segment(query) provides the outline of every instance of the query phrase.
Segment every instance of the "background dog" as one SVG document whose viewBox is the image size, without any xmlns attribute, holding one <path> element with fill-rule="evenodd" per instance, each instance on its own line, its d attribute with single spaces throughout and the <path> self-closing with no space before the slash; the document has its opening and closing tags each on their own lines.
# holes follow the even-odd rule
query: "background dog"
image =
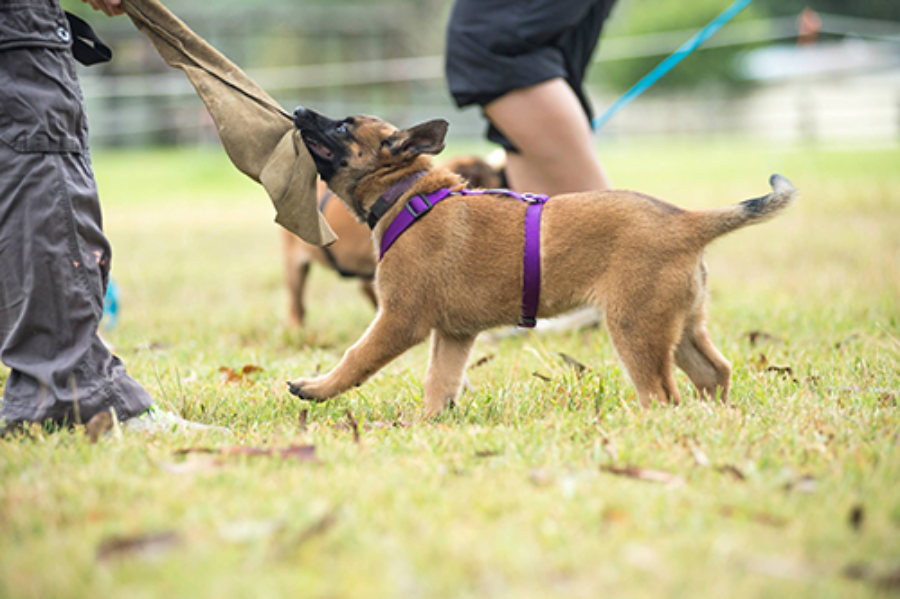
<svg viewBox="0 0 900 599">
<path fill-rule="evenodd" d="M 289 298 L 287 321 L 289 326 L 298 327 L 303 325 L 306 311 L 304 297 L 311 265 L 315 263 L 339 273 L 344 278 L 358 280 L 361 291 L 376 308 L 377 300 L 372 281 L 375 273 L 377 258 L 372 246 L 370 229 L 347 210 L 343 202 L 327 189 L 325 183 L 320 180 L 318 184 L 321 211 L 339 238 L 334 244 L 325 248 L 306 243 L 287 230 L 282 230 L 284 265 L 284 279 Z M 490 189 L 505 186 L 502 170 L 491 166 L 483 159 L 473 156 L 460 156 L 443 161 L 443 166 L 463 177 L 469 188 Z"/>
<path fill-rule="evenodd" d="M 541 279 L 538 317 L 549 317 L 590 303 L 603 309 L 610 337 L 634 385 L 641 405 L 650 406 L 653 401 L 677 403 L 680 399 L 673 372 L 675 364 L 687 374 L 701 396 L 727 401 L 732 367 L 714 345 L 705 326 L 707 274 L 703 256 L 705 247 L 719 236 L 768 219 L 785 209 L 796 197 L 796 190 L 785 178 L 771 176 L 772 194 L 723 208 L 691 211 L 636 192 L 617 190 L 567 194 L 551 198 L 544 207 L 541 223 Z M 454 401 L 462 384 L 469 353 L 478 333 L 489 328 L 517 323 L 522 310 L 524 202 L 501 195 L 452 196 L 433 207 L 400 236 L 378 264 L 377 289 L 380 305 L 374 322 L 332 371 L 322 376 L 288 381 L 289 391 L 301 398 L 320 402 L 359 385 L 400 354 L 432 335 L 432 349 L 424 387 L 426 417 L 439 413 Z M 447 121 L 434 120 L 403 131 L 374 117 L 360 116 L 337 121 L 298 107 L 294 119 L 322 177 L 359 219 L 366 219 L 390 189 L 406 188 L 372 229 L 375 246 L 410 198 L 445 188 L 462 189 L 459 175 L 435 166 L 429 156 L 443 150 Z"/>
</svg>

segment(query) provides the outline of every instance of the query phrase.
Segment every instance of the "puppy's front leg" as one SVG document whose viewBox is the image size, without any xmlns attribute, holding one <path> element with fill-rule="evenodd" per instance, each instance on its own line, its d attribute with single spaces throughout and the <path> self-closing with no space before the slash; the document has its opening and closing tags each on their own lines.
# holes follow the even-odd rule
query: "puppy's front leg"
<svg viewBox="0 0 900 599">
<path fill-rule="evenodd" d="M 457 396 L 463 381 L 465 366 L 472 346 L 477 336 L 453 337 L 435 329 L 433 334 L 431 353 L 425 383 L 425 396 L 424 417 L 429 418 L 443 411 Z"/>
<path fill-rule="evenodd" d="M 393 359 L 408 349 L 424 340 L 429 328 L 418 323 L 413 318 L 397 313 L 389 313 L 381 310 L 364 335 L 347 351 L 338 365 L 326 375 L 309 379 L 297 379 L 288 382 L 289 391 L 302 399 L 323 401 L 361 384 Z"/>
</svg>

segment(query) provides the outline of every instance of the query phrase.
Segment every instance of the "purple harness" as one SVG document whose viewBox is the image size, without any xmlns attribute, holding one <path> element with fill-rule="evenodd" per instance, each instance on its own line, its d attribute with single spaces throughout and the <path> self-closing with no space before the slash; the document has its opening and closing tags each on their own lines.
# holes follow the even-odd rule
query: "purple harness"
<svg viewBox="0 0 900 599">
<path fill-rule="evenodd" d="M 387 251 L 400 235 L 441 201 L 453 195 L 474 196 L 488 194 L 497 194 L 512 197 L 528 204 L 525 217 L 524 236 L 522 312 L 518 326 L 530 328 L 535 326 L 540 294 L 541 267 L 540 262 L 540 223 L 543 206 L 549 197 L 542 194 L 518 193 L 507 189 L 451 191 L 445 187 L 433 192 L 414 196 L 406 202 L 403 208 L 385 230 L 381 240 L 379 260 L 381 260 Z"/>
</svg>

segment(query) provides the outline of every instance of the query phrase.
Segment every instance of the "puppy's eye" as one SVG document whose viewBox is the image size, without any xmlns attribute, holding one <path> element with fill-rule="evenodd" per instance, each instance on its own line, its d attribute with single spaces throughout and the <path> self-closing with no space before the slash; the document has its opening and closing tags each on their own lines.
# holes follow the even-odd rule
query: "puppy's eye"
<svg viewBox="0 0 900 599">
<path fill-rule="evenodd" d="M 336 129 L 338 133 L 345 134 L 347 133 L 347 128 L 346 123 L 341 123 Z"/>
</svg>

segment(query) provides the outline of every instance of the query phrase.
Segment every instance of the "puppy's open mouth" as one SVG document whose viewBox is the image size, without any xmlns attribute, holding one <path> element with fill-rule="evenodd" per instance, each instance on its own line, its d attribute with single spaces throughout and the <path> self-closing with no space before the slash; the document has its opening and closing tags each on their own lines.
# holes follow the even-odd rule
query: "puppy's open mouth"
<svg viewBox="0 0 900 599">
<path fill-rule="evenodd" d="M 303 140 L 310 152 L 325 160 L 331 160 L 334 155 L 332 151 L 323 144 L 315 140 L 308 136 L 303 136 Z"/>
</svg>

